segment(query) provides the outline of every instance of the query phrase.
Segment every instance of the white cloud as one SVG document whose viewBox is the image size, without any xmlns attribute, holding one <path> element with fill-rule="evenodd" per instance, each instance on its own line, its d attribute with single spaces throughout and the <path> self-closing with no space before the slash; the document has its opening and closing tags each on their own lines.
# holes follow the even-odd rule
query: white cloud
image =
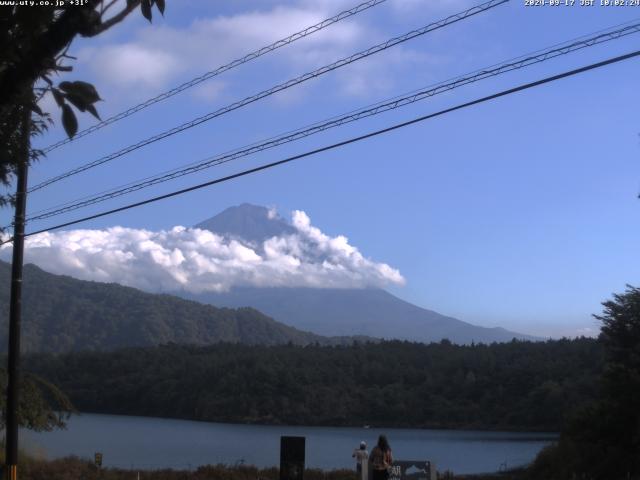
<svg viewBox="0 0 640 480">
<path fill-rule="evenodd" d="M 585 328 L 580 328 L 575 331 L 577 337 L 578 336 L 593 337 L 597 337 L 600 333 L 599 329 L 591 327 L 583 327 Z"/>
<path fill-rule="evenodd" d="M 273 6 L 227 15 L 199 18 L 184 26 L 155 25 L 140 27 L 132 38 L 124 42 L 86 48 L 79 52 L 79 60 L 93 71 L 108 88 L 114 88 L 119 95 L 131 95 L 132 86 L 161 91 L 192 77 L 214 69 L 257 49 L 325 19 L 344 9 L 345 5 L 337 0 L 299 0 L 293 4 Z M 284 72 L 283 80 L 328 64 L 386 39 L 392 33 L 383 33 L 369 23 L 371 18 L 364 15 L 344 20 L 281 49 L 273 55 L 268 54 L 259 62 L 268 69 Z M 340 93 L 352 96 L 370 96 L 393 90 L 395 77 L 402 78 L 407 67 L 416 67 L 416 53 L 406 47 L 394 47 L 380 60 L 375 60 L 379 55 L 336 72 Z M 190 93 L 199 99 L 212 100 L 221 92 L 219 86 L 207 87 L 208 82 Z M 282 98 L 285 104 L 295 102 L 295 98 Z M 416 0 L 402 0 L 410 5 L 419 4 Z M 297 89 L 288 95 L 306 95 Z M 464 0 L 446 0 L 446 3 Z M 285 97 L 284 92 L 275 98 Z"/>
<path fill-rule="evenodd" d="M 98 75 L 100 79 L 106 81 L 115 86 L 127 88 L 135 86 L 144 87 L 161 88 L 178 73 L 187 68 L 174 53 L 160 48 L 140 44 L 132 43 L 121 45 L 111 45 L 96 49 L 87 49 L 80 53 L 80 58 L 90 58 L 89 62 L 93 71 Z"/>
<path fill-rule="evenodd" d="M 410 74 L 404 72 L 411 72 L 415 76 L 417 71 L 423 71 L 429 66 L 436 65 L 439 61 L 435 56 L 431 56 L 399 46 L 382 53 L 365 59 L 352 65 L 346 70 L 341 70 L 337 73 L 340 83 L 341 92 L 346 95 L 356 97 L 366 97 L 380 95 L 393 90 L 396 75 Z"/>
<path fill-rule="evenodd" d="M 212 102 L 219 99 L 223 91 L 227 88 L 227 84 L 225 82 L 217 81 L 209 81 L 196 86 L 193 90 L 193 95 L 197 98 L 203 100 L 207 102 Z"/>
<path fill-rule="evenodd" d="M 134 83 L 140 82 L 145 86 L 165 88 L 186 74 L 200 74 L 207 70 L 213 69 L 311 25 L 317 23 L 334 13 L 317 6 L 304 6 L 276 6 L 270 9 L 245 12 L 234 15 L 197 19 L 186 27 L 146 26 L 138 31 L 135 39 L 123 43 L 87 48 L 79 52 L 79 59 L 88 65 L 95 73 L 115 87 L 127 87 Z M 280 50 L 277 58 L 286 62 L 293 60 L 309 64 L 324 58 L 334 59 L 335 55 L 364 36 L 361 27 L 353 21 L 346 20 Z"/>
<path fill-rule="evenodd" d="M 81 279 L 118 283 L 154 292 L 184 290 L 193 292 L 210 291 L 224 291 L 234 286 L 344 288 L 381 287 L 390 284 L 404 284 L 404 279 L 399 271 L 383 263 L 378 263 L 364 257 L 344 236 L 330 237 L 312 225 L 308 216 L 303 211 L 294 211 L 293 218 L 294 234 L 270 238 L 257 248 L 236 240 L 227 239 L 206 230 L 180 227 L 162 231 L 154 231 L 117 227 L 101 230 L 78 230 L 44 233 L 27 238 L 25 248 L 26 261 L 33 263 L 52 273 L 65 274 Z M 0 249 L 0 257 L 10 259 L 11 245 L 5 244 Z"/>
<path fill-rule="evenodd" d="M 458 9 L 468 8 L 475 3 L 471 0 L 395 0 L 390 2 L 392 7 L 398 12 L 412 15 L 417 11 L 433 13 L 434 14 L 450 11 L 450 13 L 454 13 Z"/>
</svg>

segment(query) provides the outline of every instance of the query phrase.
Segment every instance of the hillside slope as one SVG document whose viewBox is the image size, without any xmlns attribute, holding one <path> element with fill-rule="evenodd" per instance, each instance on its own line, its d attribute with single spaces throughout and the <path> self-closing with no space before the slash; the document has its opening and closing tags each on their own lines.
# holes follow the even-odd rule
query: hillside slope
<svg viewBox="0 0 640 480">
<path fill-rule="evenodd" d="M 130 346 L 149 346 L 170 343 L 205 345 L 220 342 L 272 345 L 285 343 L 306 344 L 317 342 L 321 344 L 350 343 L 352 339 L 328 339 L 284 325 L 251 308 L 229 309 L 210 306 L 168 295 L 151 294 L 120 285 L 78 280 L 70 277 L 50 274 L 33 265 L 26 265 L 24 272 L 22 335 L 22 352 L 65 352 L 83 350 L 108 350 Z M 0 261 L 0 311 L 2 316 L 0 332 L 0 351 L 6 350 L 10 276 L 10 265 Z"/>
</svg>

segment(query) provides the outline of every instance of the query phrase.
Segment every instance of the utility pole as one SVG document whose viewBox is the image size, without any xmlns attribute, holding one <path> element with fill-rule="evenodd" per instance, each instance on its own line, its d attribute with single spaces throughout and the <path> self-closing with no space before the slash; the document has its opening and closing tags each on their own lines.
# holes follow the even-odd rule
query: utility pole
<svg viewBox="0 0 640 480">
<path fill-rule="evenodd" d="M 22 157 L 18 161 L 16 174 L 17 178 L 13 241 L 12 272 L 10 304 L 8 359 L 8 370 L 6 424 L 6 480 L 17 480 L 18 446 L 18 417 L 20 370 L 20 332 L 22 297 L 22 283 L 25 215 L 26 211 L 27 179 L 30 150 L 31 112 L 25 101 L 21 134 L 21 151 L 17 153 Z"/>
</svg>

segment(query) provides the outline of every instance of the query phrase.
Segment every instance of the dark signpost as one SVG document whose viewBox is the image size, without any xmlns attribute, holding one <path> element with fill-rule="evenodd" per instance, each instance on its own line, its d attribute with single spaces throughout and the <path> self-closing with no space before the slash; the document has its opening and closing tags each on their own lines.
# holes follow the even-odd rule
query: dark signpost
<svg viewBox="0 0 640 480">
<path fill-rule="evenodd" d="M 281 436 L 280 463 L 280 480 L 303 480 L 304 469 L 305 465 L 305 437 L 287 436 Z"/>
</svg>

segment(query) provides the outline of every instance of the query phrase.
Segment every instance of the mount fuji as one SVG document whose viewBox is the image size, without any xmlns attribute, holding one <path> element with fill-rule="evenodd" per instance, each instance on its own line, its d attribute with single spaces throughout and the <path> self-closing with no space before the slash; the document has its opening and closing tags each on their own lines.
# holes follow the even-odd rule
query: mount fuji
<svg viewBox="0 0 640 480">
<path fill-rule="evenodd" d="M 299 287 L 252 287 L 234 287 L 225 292 L 176 292 L 179 296 L 220 307 L 252 307 L 287 325 L 324 336 L 347 336 L 362 335 L 379 338 L 405 340 L 429 343 L 447 339 L 457 344 L 504 342 L 514 339 L 525 340 L 541 340 L 535 337 L 514 332 L 498 327 L 492 328 L 482 327 L 414 305 L 395 296 L 381 288 L 321 288 Z M 285 237 L 296 234 L 297 229 L 272 210 L 261 206 L 242 204 L 225 210 L 219 214 L 194 226 L 247 245 L 259 252 L 264 250 L 264 242 L 275 237 Z"/>
</svg>

